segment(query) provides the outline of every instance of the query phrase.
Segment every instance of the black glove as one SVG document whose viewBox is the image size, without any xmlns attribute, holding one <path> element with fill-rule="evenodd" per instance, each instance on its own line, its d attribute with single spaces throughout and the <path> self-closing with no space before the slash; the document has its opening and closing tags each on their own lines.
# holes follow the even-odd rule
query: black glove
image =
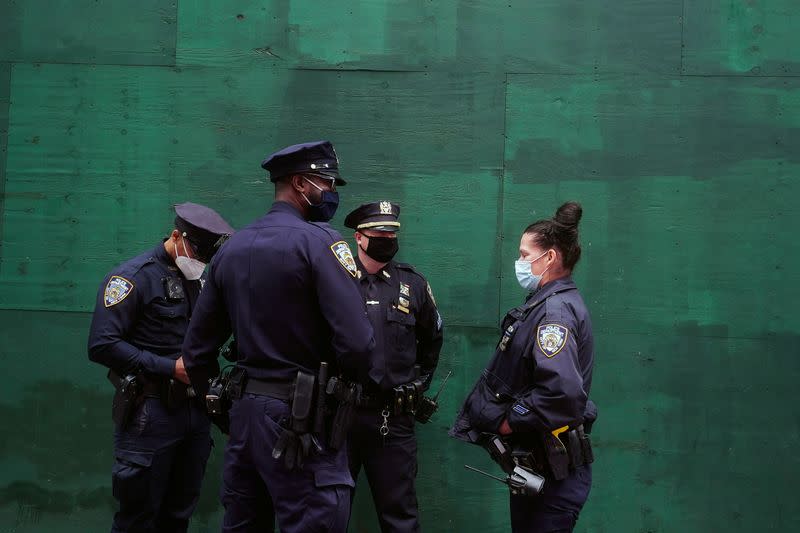
<svg viewBox="0 0 800 533">
<path fill-rule="evenodd" d="M 272 457 L 277 460 L 283 457 L 286 468 L 292 470 L 296 467 L 302 470 L 305 460 L 313 453 L 318 453 L 323 450 L 317 439 L 310 433 L 299 434 L 285 427 L 272 452 Z"/>
</svg>

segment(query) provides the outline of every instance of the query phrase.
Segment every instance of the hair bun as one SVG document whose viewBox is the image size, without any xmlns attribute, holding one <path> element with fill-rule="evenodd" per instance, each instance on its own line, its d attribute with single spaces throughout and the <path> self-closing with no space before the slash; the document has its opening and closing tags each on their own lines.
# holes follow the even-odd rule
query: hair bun
<svg viewBox="0 0 800 533">
<path fill-rule="evenodd" d="M 573 229 L 576 229 L 582 216 L 582 208 L 580 204 L 576 202 L 566 202 L 557 209 L 553 220 L 560 225 Z"/>
</svg>

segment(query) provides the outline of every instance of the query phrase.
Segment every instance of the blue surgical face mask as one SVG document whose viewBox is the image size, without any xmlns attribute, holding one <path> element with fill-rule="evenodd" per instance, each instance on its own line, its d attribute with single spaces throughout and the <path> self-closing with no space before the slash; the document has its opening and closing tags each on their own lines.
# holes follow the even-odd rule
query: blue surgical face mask
<svg viewBox="0 0 800 533">
<path fill-rule="evenodd" d="M 324 190 L 313 182 L 304 177 L 302 178 L 316 188 L 321 191 L 321 199 L 319 204 L 312 204 L 307 197 L 303 195 L 309 206 L 308 216 L 308 220 L 314 222 L 326 222 L 332 219 L 338 207 L 339 201 L 339 197 L 337 192 Z"/>
<path fill-rule="evenodd" d="M 517 260 L 515 263 L 515 269 L 517 278 L 519 283 L 522 288 L 530 292 L 535 290 L 540 284 L 544 274 L 549 270 L 549 265 L 541 274 L 537 275 L 532 273 L 532 264 L 547 254 L 549 250 L 532 260 Z"/>
</svg>

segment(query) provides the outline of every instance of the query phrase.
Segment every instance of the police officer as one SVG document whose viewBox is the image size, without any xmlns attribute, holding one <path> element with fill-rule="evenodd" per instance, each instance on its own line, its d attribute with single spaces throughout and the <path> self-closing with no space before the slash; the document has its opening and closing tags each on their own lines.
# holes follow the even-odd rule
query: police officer
<svg viewBox="0 0 800 533">
<path fill-rule="evenodd" d="M 543 492 L 537 495 L 512 494 L 510 503 L 512 532 L 571 532 L 590 491 L 592 454 L 588 434 L 597 415 L 596 407 L 589 399 L 594 359 L 592 326 L 588 311 L 570 274 L 582 254 L 578 239 L 578 224 L 583 211 L 578 203 L 570 202 L 561 206 L 552 219 L 540 220 L 527 227 L 522 236 L 515 268 L 519 284 L 529 292 L 525 304 L 509 311 L 504 320 L 502 335 L 492 359 L 464 404 L 450 435 L 471 443 L 481 443 L 499 433 L 519 462 L 545 477 Z"/>
<path fill-rule="evenodd" d="M 297 396 L 306 375 L 317 375 L 322 361 L 331 366 L 331 376 L 342 373 L 354 380 L 366 370 L 366 357 L 374 346 L 373 333 L 355 282 L 357 269 L 349 247 L 327 223 L 338 208 L 337 187 L 346 184 L 339 174 L 337 157 L 331 142 L 321 141 L 290 146 L 268 157 L 262 164 L 275 186 L 275 201 L 267 214 L 235 234 L 213 261 L 184 344 L 184 357 L 191 382 L 199 388 L 218 372 L 217 349 L 233 333 L 238 352 L 236 387 L 230 412 L 230 435 L 225 451 L 222 498 L 225 509 L 223 532 L 258 531 L 271 528 L 269 521 L 273 510 L 281 532 L 344 531 L 348 522 L 353 481 L 347 465 L 346 447 L 333 448 L 319 435 L 297 429 L 298 411 L 314 402 L 310 396 Z"/>
<path fill-rule="evenodd" d="M 350 468 L 353 478 L 357 479 L 360 469 L 365 469 L 382 532 L 419 532 L 415 479 L 417 472 L 417 444 L 415 436 L 414 401 L 409 402 L 409 391 L 417 400 L 428 387 L 437 364 L 443 340 L 442 322 L 430 286 L 422 275 L 410 265 L 392 260 L 398 250 L 399 206 L 387 200 L 362 205 L 346 216 L 344 225 L 355 230 L 359 286 L 375 333 L 376 346 L 370 357 L 369 380 L 365 383 L 363 399 L 350 434 L 349 454 Z"/>
<path fill-rule="evenodd" d="M 181 345 L 201 289 L 200 279 L 206 264 L 233 230 L 216 212 L 202 205 L 183 203 L 175 207 L 175 227 L 170 236 L 154 248 L 114 268 L 106 277 L 99 290 L 88 342 L 89 359 L 110 368 L 109 377 L 118 389 L 115 401 L 114 465 L 112 472 L 112 488 L 121 508 L 114 516 L 112 532 L 185 532 L 199 497 L 201 482 L 212 444 L 204 408 L 191 396 L 181 354 Z"/>
</svg>

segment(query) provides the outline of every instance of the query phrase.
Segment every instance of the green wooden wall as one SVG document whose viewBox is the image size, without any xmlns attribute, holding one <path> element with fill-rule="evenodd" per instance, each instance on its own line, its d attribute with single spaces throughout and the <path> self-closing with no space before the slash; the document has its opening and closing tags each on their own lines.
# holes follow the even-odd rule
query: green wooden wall
<svg viewBox="0 0 800 533">
<path fill-rule="evenodd" d="M 800 239 L 800 36 L 800 10 L 795 0 L 330 0 L 326 2 L 279 0 L 1 0 L 0 19 L 0 368 L 4 377 L 0 399 L 0 531 L 107 531 L 112 513 L 110 391 L 101 368 L 87 362 L 85 342 L 97 284 L 113 265 L 151 246 L 171 228 L 171 204 L 187 200 L 213 205 L 237 227 L 262 214 L 270 203 L 271 189 L 258 165 L 264 155 L 287 144 L 321 138 L 334 140 L 349 180 L 335 223 L 360 202 L 386 198 L 403 205 L 402 259 L 416 264 L 430 279 L 448 328 L 440 368 L 455 372 L 434 423 L 420 428 L 419 497 L 425 531 L 508 531 L 506 490 L 463 470 L 463 463 L 492 468 L 482 452 L 446 438 L 446 428 L 496 343 L 498 318 L 522 298 L 512 268 L 521 228 L 572 198 L 584 203 L 583 258 L 575 275 L 593 314 L 598 347 L 593 396 L 601 409 L 596 431 L 595 484 L 577 530 L 588 532 L 793 531 L 800 527 L 795 487 L 800 474 L 800 431 L 795 386 L 800 379 Z M 218 531 L 221 439 L 219 435 L 192 532 Z M 351 531 L 377 530 L 364 486 L 357 494 Z"/>
</svg>

